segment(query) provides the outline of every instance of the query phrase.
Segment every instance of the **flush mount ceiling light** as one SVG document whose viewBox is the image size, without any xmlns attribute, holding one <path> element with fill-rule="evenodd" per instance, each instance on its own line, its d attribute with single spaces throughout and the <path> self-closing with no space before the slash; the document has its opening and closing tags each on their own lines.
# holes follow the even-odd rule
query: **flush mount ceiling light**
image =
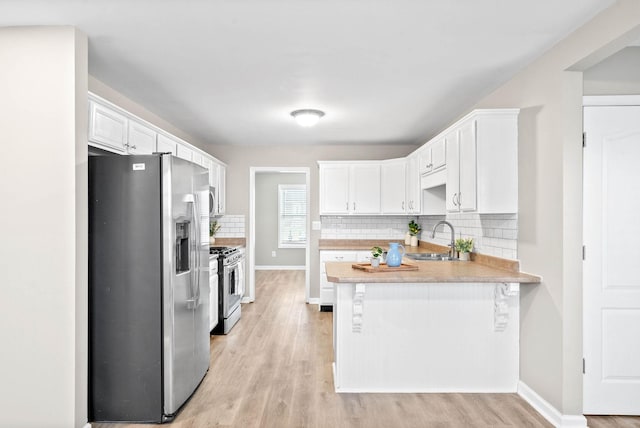
<svg viewBox="0 0 640 428">
<path fill-rule="evenodd" d="M 300 126 L 306 127 L 310 127 L 316 125 L 321 117 L 323 117 L 325 113 L 319 110 L 313 109 L 302 109 L 291 112 L 291 115 L 296 121 Z"/>
</svg>

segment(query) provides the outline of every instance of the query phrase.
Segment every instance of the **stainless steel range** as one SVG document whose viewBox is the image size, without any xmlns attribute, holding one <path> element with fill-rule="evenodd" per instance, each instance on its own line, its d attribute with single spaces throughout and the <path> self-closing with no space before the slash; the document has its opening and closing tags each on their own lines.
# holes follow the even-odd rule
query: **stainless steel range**
<svg viewBox="0 0 640 428">
<path fill-rule="evenodd" d="M 218 260 L 219 283 L 218 288 L 219 297 L 218 301 L 219 309 L 219 315 L 218 325 L 210 332 L 213 334 L 227 334 L 238 321 L 241 316 L 241 300 L 244 294 L 244 266 L 245 254 L 243 248 L 233 247 L 210 247 L 210 254 L 218 254 Z"/>
</svg>

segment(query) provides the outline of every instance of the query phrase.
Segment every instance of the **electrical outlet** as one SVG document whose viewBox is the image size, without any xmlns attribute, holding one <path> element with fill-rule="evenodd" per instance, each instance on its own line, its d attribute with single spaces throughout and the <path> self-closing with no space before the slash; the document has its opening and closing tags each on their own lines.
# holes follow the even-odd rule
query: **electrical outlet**
<svg viewBox="0 0 640 428">
<path fill-rule="evenodd" d="M 272 251 L 271 255 L 272 257 L 276 257 L 276 251 Z"/>
</svg>

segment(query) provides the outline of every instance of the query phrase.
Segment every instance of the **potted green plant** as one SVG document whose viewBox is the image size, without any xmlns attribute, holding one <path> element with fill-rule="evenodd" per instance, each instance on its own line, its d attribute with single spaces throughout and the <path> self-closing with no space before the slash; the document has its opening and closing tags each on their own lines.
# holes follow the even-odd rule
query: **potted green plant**
<svg viewBox="0 0 640 428">
<path fill-rule="evenodd" d="M 408 225 L 409 229 L 409 233 L 411 237 L 410 240 L 410 245 L 413 246 L 418 246 L 418 235 L 419 235 L 421 231 L 421 227 L 415 220 L 411 220 L 411 221 Z"/>
<path fill-rule="evenodd" d="M 221 225 L 215 220 L 211 221 L 210 222 L 210 227 L 209 231 L 210 239 L 210 245 L 213 245 L 215 242 L 215 235 L 217 232 L 221 227 Z"/>
<path fill-rule="evenodd" d="M 383 249 L 379 246 L 375 246 L 371 248 L 372 259 L 371 257 L 371 266 L 374 267 L 379 267 L 380 263 L 380 257 L 383 253 Z"/>
<path fill-rule="evenodd" d="M 470 257 L 469 253 L 473 250 L 473 238 L 460 238 L 455 240 L 455 248 L 457 252 L 458 250 L 460 260 L 469 261 Z"/>
</svg>

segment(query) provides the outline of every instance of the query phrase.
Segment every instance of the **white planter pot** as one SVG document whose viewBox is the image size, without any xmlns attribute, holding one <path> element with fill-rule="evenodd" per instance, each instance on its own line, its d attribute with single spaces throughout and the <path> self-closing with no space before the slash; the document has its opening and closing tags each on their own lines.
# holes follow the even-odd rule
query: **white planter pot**
<svg viewBox="0 0 640 428">
<path fill-rule="evenodd" d="M 418 237 L 416 236 L 411 236 L 410 242 L 410 246 L 418 246 Z"/>
<path fill-rule="evenodd" d="M 379 267 L 380 265 L 380 258 L 378 257 L 376 258 L 371 258 L 371 266 L 374 267 Z"/>
<path fill-rule="evenodd" d="M 211 235 L 209 241 L 210 245 L 214 245 L 215 243 L 215 237 L 211 237 Z"/>
<path fill-rule="evenodd" d="M 466 252 L 460 252 L 459 255 L 459 259 L 462 261 L 469 261 L 470 259 L 470 253 Z"/>
</svg>

